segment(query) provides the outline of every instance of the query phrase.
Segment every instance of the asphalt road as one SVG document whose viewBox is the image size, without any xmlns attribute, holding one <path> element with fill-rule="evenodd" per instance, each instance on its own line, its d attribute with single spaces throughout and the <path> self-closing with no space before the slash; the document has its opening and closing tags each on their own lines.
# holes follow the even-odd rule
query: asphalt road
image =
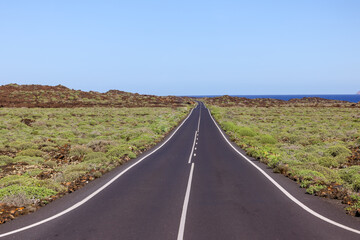
<svg viewBox="0 0 360 240">
<path fill-rule="evenodd" d="M 360 230 L 360 223 L 359 219 L 346 215 L 338 202 L 307 195 L 297 184 L 281 175 L 274 173 L 264 165 L 246 156 L 241 156 L 242 150 L 229 144 L 217 127 L 204 105 L 200 104 L 176 131 L 155 148 L 137 159 L 121 166 L 99 179 L 92 182 L 83 188 L 50 204 L 36 212 L 0 226 L 0 235 L 5 239 L 120 239 L 194 239 L 198 240 L 225 239 L 360 239 L 360 234 L 353 231 Z M 271 180 L 263 174 L 268 174 Z"/>
</svg>

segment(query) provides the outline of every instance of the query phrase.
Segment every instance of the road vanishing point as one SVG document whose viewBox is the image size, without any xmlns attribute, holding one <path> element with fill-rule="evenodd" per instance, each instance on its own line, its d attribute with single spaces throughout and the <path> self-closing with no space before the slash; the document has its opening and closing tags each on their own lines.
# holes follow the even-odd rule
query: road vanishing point
<svg viewBox="0 0 360 240">
<path fill-rule="evenodd" d="M 119 167 L 75 192 L 55 201 L 33 213 L 16 219 L 0 226 L 0 239 L 24 239 L 28 240 L 59 239 L 146 239 L 166 240 L 171 239 L 217 240 L 240 239 L 347 239 L 360 239 L 360 220 L 345 214 L 342 205 L 335 201 L 309 195 L 294 182 L 282 175 L 273 173 L 267 166 L 249 157 L 239 148 L 230 142 L 218 126 L 203 103 L 199 102 L 184 121 L 162 142 L 152 149 L 133 160 Z"/>
</svg>

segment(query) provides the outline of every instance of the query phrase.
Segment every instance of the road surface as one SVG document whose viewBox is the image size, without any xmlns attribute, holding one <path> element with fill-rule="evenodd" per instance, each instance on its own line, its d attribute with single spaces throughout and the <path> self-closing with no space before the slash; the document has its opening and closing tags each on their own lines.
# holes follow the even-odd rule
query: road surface
<svg viewBox="0 0 360 240">
<path fill-rule="evenodd" d="M 346 215 L 341 205 L 336 202 L 308 195 L 294 182 L 279 174 L 274 173 L 264 165 L 244 155 L 242 150 L 229 143 L 217 126 L 204 105 L 200 103 L 183 123 L 158 146 L 134 160 L 119 167 L 81 189 L 54 202 L 29 215 L 24 216 L 0 226 L 0 239 L 88 239 L 194 239 L 198 240 L 225 239 L 360 239 L 360 223 L 359 219 Z"/>
</svg>

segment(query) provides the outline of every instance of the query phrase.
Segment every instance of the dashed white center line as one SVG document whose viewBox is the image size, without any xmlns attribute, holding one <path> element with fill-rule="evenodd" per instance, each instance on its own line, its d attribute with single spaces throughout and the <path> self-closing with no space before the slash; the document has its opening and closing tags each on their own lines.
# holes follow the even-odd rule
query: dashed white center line
<svg viewBox="0 0 360 240">
<path fill-rule="evenodd" d="M 199 116 L 198 125 L 197 132 L 199 132 L 200 123 L 201 117 L 201 107 L 200 110 Z"/>
<path fill-rule="evenodd" d="M 188 163 L 190 164 L 191 163 L 191 159 L 194 151 L 195 144 L 197 144 L 196 140 L 196 136 L 197 132 L 196 130 L 195 133 L 194 140 L 191 152 L 189 158 Z"/>
<path fill-rule="evenodd" d="M 189 200 L 190 193 L 192 180 L 193 173 L 194 167 L 194 163 L 192 163 L 187 187 L 184 201 L 183 206 L 182 213 L 180 221 L 180 223 L 177 240 L 183 240 L 185 227 L 186 217 Z"/>
<path fill-rule="evenodd" d="M 199 116 L 197 131 L 195 131 L 194 141 L 193 144 L 189 158 L 188 162 L 189 164 L 191 163 L 191 167 L 189 178 L 184 201 L 183 206 L 180 222 L 180 223 L 177 240 L 183 240 L 185 227 L 186 217 L 189 200 L 191 187 L 193 173 L 194 167 L 194 163 L 192 163 L 191 162 L 192 158 L 196 156 L 196 152 L 195 154 L 194 152 L 197 148 L 194 146 L 198 144 L 198 139 L 199 131 L 201 116 L 201 106 Z"/>
</svg>

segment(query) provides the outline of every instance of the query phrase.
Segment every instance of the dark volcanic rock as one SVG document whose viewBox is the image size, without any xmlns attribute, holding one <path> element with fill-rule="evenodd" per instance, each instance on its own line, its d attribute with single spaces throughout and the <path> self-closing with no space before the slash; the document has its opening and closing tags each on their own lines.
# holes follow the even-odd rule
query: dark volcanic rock
<svg viewBox="0 0 360 240">
<path fill-rule="evenodd" d="M 84 91 L 70 89 L 61 85 L 54 86 L 38 85 L 25 85 L 10 84 L 0 86 L 0 107 L 40 107 L 45 108 L 50 107 L 54 108 L 69 107 L 160 107 L 169 106 L 174 107 L 183 106 L 194 103 L 190 98 L 184 97 L 179 97 L 171 96 L 163 97 L 152 95 L 144 95 L 125 92 L 117 90 L 111 90 L 105 93 L 101 93 L 93 91 L 86 92 Z M 23 122 L 26 124 L 29 122 Z"/>
</svg>

